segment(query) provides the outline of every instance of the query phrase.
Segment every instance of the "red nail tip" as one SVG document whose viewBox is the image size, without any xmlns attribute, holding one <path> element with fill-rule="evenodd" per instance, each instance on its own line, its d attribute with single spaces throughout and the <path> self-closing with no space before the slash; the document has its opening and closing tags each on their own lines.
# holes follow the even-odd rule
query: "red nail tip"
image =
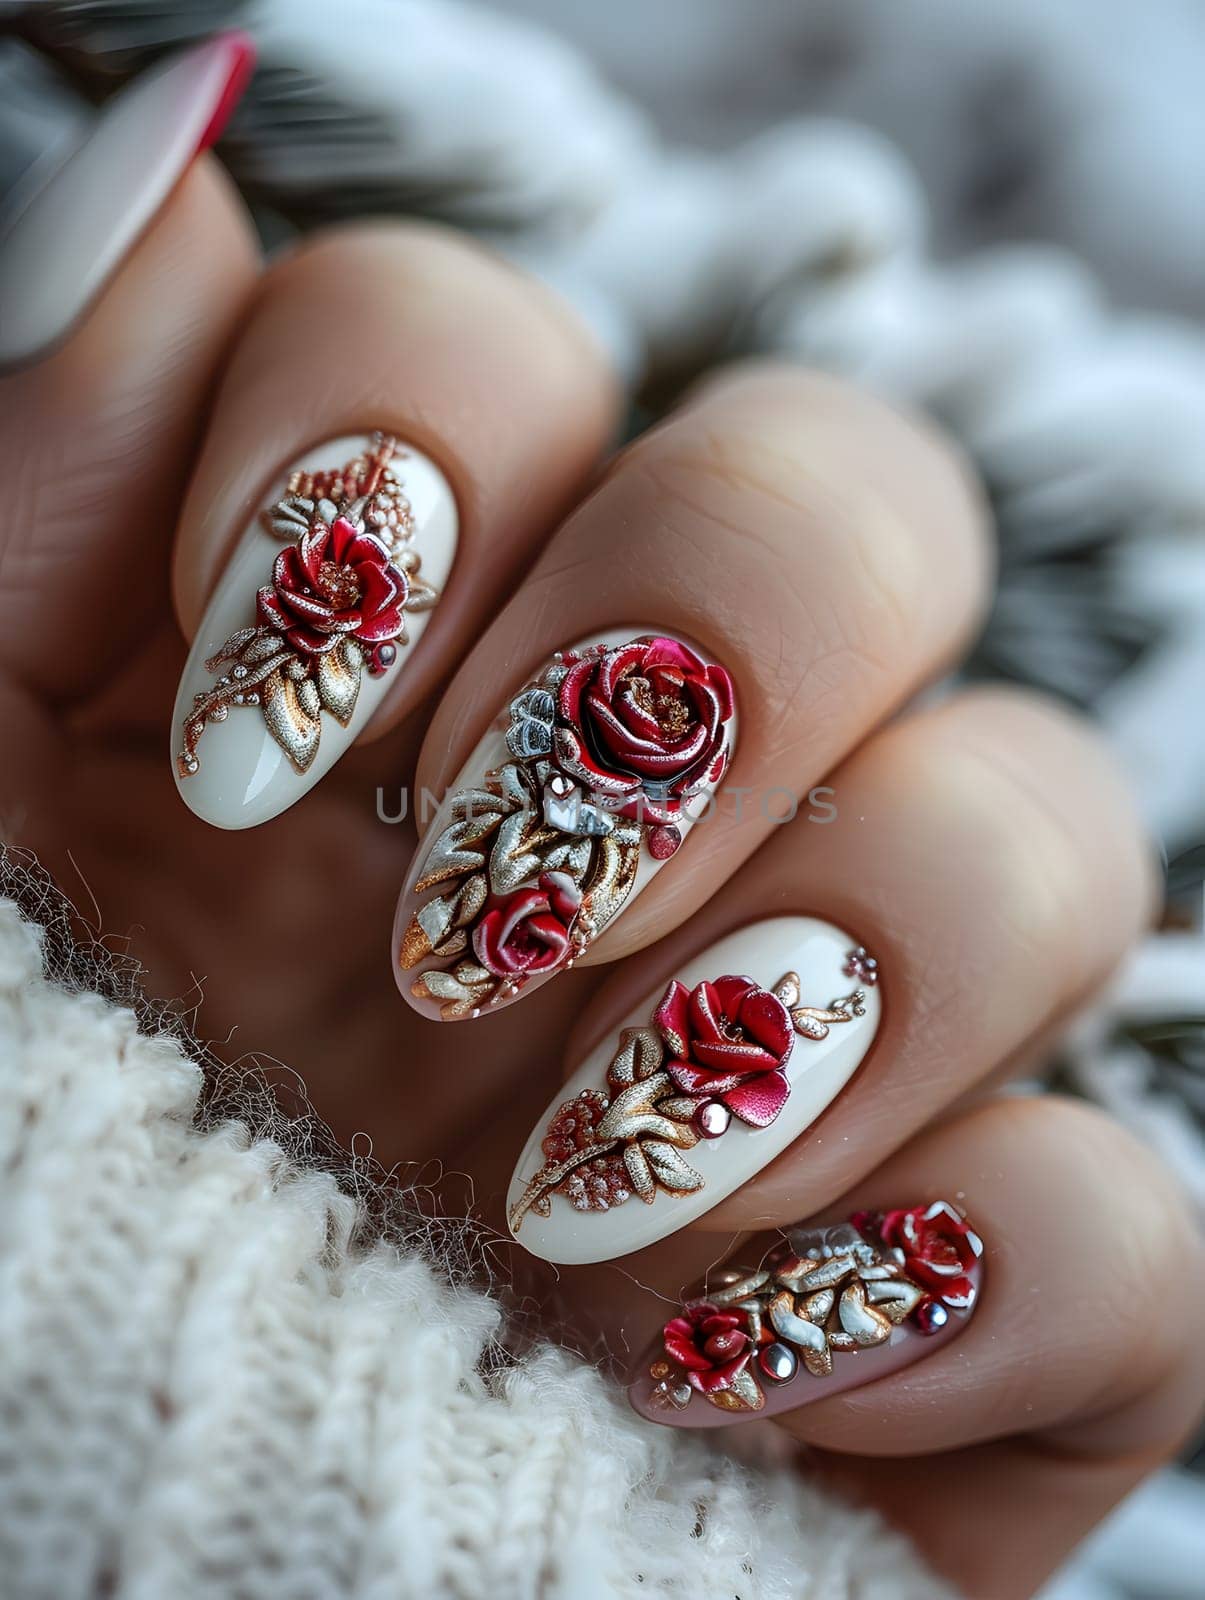
<svg viewBox="0 0 1205 1600">
<path fill-rule="evenodd" d="M 250 34 L 242 30 L 232 30 L 219 36 L 215 42 L 220 43 L 228 53 L 229 67 L 227 80 L 209 121 L 198 143 L 197 153 L 200 154 L 212 147 L 222 135 L 254 72 L 257 56 L 254 40 Z"/>
</svg>

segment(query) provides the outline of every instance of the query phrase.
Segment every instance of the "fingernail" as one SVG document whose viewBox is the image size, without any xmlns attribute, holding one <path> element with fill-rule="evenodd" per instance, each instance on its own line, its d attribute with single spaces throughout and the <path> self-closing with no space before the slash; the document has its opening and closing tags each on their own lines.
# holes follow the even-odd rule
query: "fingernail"
<svg viewBox="0 0 1205 1600">
<path fill-rule="evenodd" d="M 712 1427 L 795 1409 L 899 1372 L 957 1337 L 975 1309 L 982 1283 L 982 1243 L 959 1208 L 941 1201 L 883 1213 L 855 1212 L 846 1220 L 828 1224 L 805 1223 L 781 1231 L 762 1254 L 745 1249 L 703 1280 L 664 1324 L 634 1369 L 628 1395 L 635 1410 L 650 1420 L 688 1428 Z"/>
<path fill-rule="evenodd" d="M 867 950 L 830 923 L 807 917 L 787 916 L 761 921 L 727 937 L 682 967 L 673 979 L 650 993 L 572 1075 L 537 1123 L 516 1166 L 507 1199 L 512 1233 L 533 1254 L 558 1263 L 587 1263 L 624 1256 L 682 1228 L 739 1188 L 792 1143 L 840 1093 L 869 1051 L 880 1021 L 877 962 Z"/>
<path fill-rule="evenodd" d="M 727 671 L 684 640 L 620 628 L 562 651 L 515 693 L 467 762 L 421 843 L 394 921 L 395 973 L 405 998 L 425 1015 L 448 1021 L 477 1017 L 509 1005 L 570 966 L 662 868 L 675 864 L 691 830 L 703 822 L 730 758 L 736 734 L 734 687 Z"/>
<path fill-rule="evenodd" d="M 0 302 L 6 307 L 0 335 L 0 365 L 11 366 L 36 358 L 69 333 L 112 276 L 194 158 L 217 138 L 247 83 L 254 64 L 254 47 L 249 35 L 233 30 L 141 75 L 107 103 L 78 146 L 50 171 L 31 171 L 0 219 Z"/>
<path fill-rule="evenodd" d="M 173 761 L 180 795 L 197 815 L 221 829 L 241 829 L 265 822 L 299 800 L 348 749 L 400 674 L 446 584 L 457 542 L 457 507 L 449 484 L 430 458 L 384 434 L 345 437 L 314 448 L 288 468 L 248 527 L 208 606 L 184 668 L 173 715 Z"/>
</svg>

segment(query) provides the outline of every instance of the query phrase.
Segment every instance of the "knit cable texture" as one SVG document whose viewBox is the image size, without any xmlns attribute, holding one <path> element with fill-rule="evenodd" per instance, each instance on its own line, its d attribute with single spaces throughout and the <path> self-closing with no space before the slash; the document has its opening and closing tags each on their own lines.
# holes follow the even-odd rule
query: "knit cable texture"
<svg viewBox="0 0 1205 1600">
<path fill-rule="evenodd" d="M 205 1066 L 191 1058 L 178 1032 L 78 985 L 89 961 L 64 957 L 62 942 L 0 899 L 0 1592 L 5 1600 L 410 1600 L 605 1600 L 659 1596 L 751 1600 L 937 1600 L 947 1593 L 872 1513 L 850 1509 L 791 1473 L 746 1469 L 692 1438 L 636 1420 L 596 1370 L 549 1346 L 516 1361 L 503 1356 L 504 1314 L 486 1294 L 443 1271 L 430 1246 L 369 1221 L 372 1197 L 309 1164 L 296 1126 L 270 1113 L 271 1136 L 207 1105 Z"/>
</svg>

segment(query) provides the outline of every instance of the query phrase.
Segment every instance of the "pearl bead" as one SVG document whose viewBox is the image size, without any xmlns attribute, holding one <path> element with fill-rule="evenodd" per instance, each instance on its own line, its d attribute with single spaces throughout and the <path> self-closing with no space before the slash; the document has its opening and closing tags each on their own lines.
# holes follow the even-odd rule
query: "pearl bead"
<svg viewBox="0 0 1205 1600">
<path fill-rule="evenodd" d="M 731 1113 L 720 1101 L 706 1101 L 696 1110 L 693 1121 L 699 1134 L 706 1139 L 718 1138 L 726 1132 L 731 1122 Z"/>
</svg>

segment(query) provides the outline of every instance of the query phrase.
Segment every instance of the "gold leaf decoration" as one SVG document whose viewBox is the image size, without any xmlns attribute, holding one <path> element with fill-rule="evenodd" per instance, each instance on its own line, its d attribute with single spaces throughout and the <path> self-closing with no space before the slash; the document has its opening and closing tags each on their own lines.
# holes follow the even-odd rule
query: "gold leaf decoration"
<svg viewBox="0 0 1205 1600">
<path fill-rule="evenodd" d="M 654 1027 L 634 1027 L 623 1030 L 620 1037 L 620 1046 L 609 1067 L 607 1075 L 609 1084 L 614 1091 L 619 1091 L 637 1082 L 648 1078 L 660 1069 L 664 1052 L 661 1037 Z"/>
<path fill-rule="evenodd" d="M 470 790 L 457 795 L 452 820 L 442 829 L 424 860 L 422 874 L 415 886 L 416 892 L 421 893 L 457 877 L 484 869 L 488 852 L 476 847 L 493 835 L 510 806 L 497 795 L 487 790 Z"/>
<path fill-rule="evenodd" d="M 801 983 L 798 973 L 792 970 L 783 975 L 774 986 L 772 991 L 788 1011 L 799 1004 L 801 996 Z"/>
<path fill-rule="evenodd" d="M 677 1122 L 661 1113 L 657 1103 L 661 1097 L 670 1093 L 673 1086 L 668 1074 L 659 1072 L 628 1087 L 615 1096 L 597 1128 L 598 1142 L 625 1141 L 640 1138 L 655 1138 L 683 1148 L 690 1148 L 698 1142 L 699 1134 L 691 1122 Z"/>
<path fill-rule="evenodd" d="M 317 692 L 322 707 L 343 726 L 347 726 L 353 714 L 359 692 L 364 656 L 356 640 L 344 637 L 335 646 L 318 657 L 315 673 Z"/>
<path fill-rule="evenodd" d="M 408 970 L 431 955 L 446 959 L 467 949 L 468 936 L 464 929 L 474 920 L 487 898 L 488 886 L 484 873 L 474 873 L 463 881 L 451 894 L 431 897 L 411 919 L 403 938 L 399 958 L 402 966 Z"/>
<path fill-rule="evenodd" d="M 736 1375 L 727 1389 L 714 1391 L 706 1395 L 707 1400 L 718 1409 L 732 1412 L 761 1410 L 765 1404 L 765 1397 L 747 1366 Z"/>
<path fill-rule="evenodd" d="M 320 721 L 317 711 L 307 711 L 302 703 L 297 681 L 278 668 L 265 677 L 262 691 L 263 717 L 269 732 L 288 757 L 297 773 L 303 774 L 308 770 L 317 752 L 320 736 Z"/>
<path fill-rule="evenodd" d="M 581 919 L 591 938 L 595 937 L 615 916 L 630 893 L 639 867 L 643 834 L 638 825 L 618 827 L 611 833 L 596 840 L 595 859 L 587 881 L 583 885 L 584 892 Z"/>
<path fill-rule="evenodd" d="M 549 846 L 560 845 L 563 835 L 544 825 L 540 814 L 533 811 L 517 810 L 500 821 L 489 859 L 490 888 L 497 894 L 505 894 L 536 876 L 548 866 L 545 857 Z"/>
<path fill-rule="evenodd" d="M 441 1017 L 445 1020 L 453 1020 L 466 1016 L 483 1003 L 494 986 L 495 980 L 487 970 L 474 963 L 463 962 L 452 972 L 432 971 L 421 975 L 411 987 L 412 994 L 419 998 L 429 998 L 440 1002 Z"/>
</svg>

